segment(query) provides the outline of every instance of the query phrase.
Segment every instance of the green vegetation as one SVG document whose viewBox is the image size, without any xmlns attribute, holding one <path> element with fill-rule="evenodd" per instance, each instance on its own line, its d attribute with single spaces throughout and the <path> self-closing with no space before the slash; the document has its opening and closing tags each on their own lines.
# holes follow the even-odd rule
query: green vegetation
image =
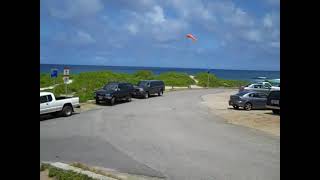
<svg viewBox="0 0 320 180">
<path fill-rule="evenodd" d="M 58 180 L 97 180 L 86 175 L 74 172 L 75 171 L 67 170 L 63 170 L 55 167 L 48 164 L 42 164 L 40 168 L 41 171 L 43 171 L 47 169 L 49 172 L 48 176 L 51 177 L 53 177 Z"/>
<path fill-rule="evenodd" d="M 248 82 L 247 81 L 235 80 L 226 80 L 217 78 L 214 74 L 209 74 L 209 87 L 237 87 L 248 84 Z M 199 81 L 198 84 L 200 86 L 207 87 L 208 79 L 208 74 L 206 73 L 199 73 L 194 77 Z"/>
<path fill-rule="evenodd" d="M 63 77 L 62 75 L 58 75 L 58 77 L 56 78 L 52 78 L 50 77 L 50 73 L 40 73 L 40 87 L 43 88 L 41 87 L 46 87 L 54 85 L 55 83 L 58 84 L 63 83 Z"/>
<path fill-rule="evenodd" d="M 182 87 L 189 86 L 195 84 L 195 81 L 191 78 L 190 78 L 188 74 L 184 73 L 170 72 L 165 72 L 167 73 L 162 73 L 158 76 L 155 77 L 158 79 L 164 81 L 165 85 L 170 86 L 175 86 Z"/>
<path fill-rule="evenodd" d="M 119 177 L 109 173 L 107 173 L 103 171 L 93 168 L 88 167 L 88 166 L 81 163 L 76 162 L 76 163 L 69 164 L 71 165 L 71 166 L 79 168 L 83 170 L 94 172 L 94 173 L 102 175 L 116 179 L 121 180 L 123 179 Z"/>
<path fill-rule="evenodd" d="M 145 70 L 135 72 L 134 74 L 119 73 L 115 73 L 110 71 L 90 72 L 86 72 L 75 74 L 70 77 L 73 81 L 72 83 L 68 85 L 68 94 L 72 94 L 79 97 L 81 102 L 85 102 L 88 100 L 93 99 L 93 95 L 94 91 L 102 87 L 109 82 L 113 82 L 117 81 L 124 82 L 129 82 L 133 84 L 137 84 L 141 80 L 149 80 L 154 79 L 163 80 L 166 86 L 185 87 L 196 84 L 194 80 L 190 78 L 188 74 L 184 73 L 172 72 L 161 73 L 160 75 L 154 75 L 151 71 Z M 209 87 L 238 87 L 249 83 L 245 81 L 231 80 L 225 80 L 217 78 L 215 75 L 211 74 L 209 76 Z M 45 90 L 47 91 L 54 92 L 55 96 L 60 96 L 60 94 L 65 94 L 65 86 L 61 75 L 56 80 L 57 86 L 52 90 Z M 47 87 L 53 85 L 54 81 L 50 78 L 50 74 L 40 74 L 40 87 Z M 207 73 L 198 73 L 195 78 L 199 81 L 198 85 L 205 87 L 207 86 Z"/>
</svg>

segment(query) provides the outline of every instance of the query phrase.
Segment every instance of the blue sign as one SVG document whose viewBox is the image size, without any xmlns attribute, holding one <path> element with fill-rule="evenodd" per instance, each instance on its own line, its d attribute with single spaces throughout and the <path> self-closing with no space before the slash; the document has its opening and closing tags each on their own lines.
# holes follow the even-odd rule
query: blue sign
<svg viewBox="0 0 320 180">
<path fill-rule="evenodd" d="M 58 70 L 56 69 L 52 69 L 51 72 L 51 78 L 57 78 L 58 76 Z"/>
</svg>

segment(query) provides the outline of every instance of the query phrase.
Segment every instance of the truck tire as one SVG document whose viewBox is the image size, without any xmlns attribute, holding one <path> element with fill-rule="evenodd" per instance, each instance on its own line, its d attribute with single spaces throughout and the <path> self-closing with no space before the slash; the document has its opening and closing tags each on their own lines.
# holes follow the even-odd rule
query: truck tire
<svg viewBox="0 0 320 180">
<path fill-rule="evenodd" d="M 100 101 L 96 99 L 96 104 L 100 104 Z"/>
<path fill-rule="evenodd" d="M 147 99 L 149 98 L 149 92 L 147 92 L 144 94 L 144 98 Z"/>
<path fill-rule="evenodd" d="M 64 106 L 61 112 L 64 117 L 67 117 L 72 115 L 73 109 L 71 106 L 67 105 L 65 106 Z"/>
<path fill-rule="evenodd" d="M 116 101 L 115 97 L 112 97 L 111 101 L 110 99 L 110 104 L 112 107 L 115 103 L 115 99 Z"/>
</svg>

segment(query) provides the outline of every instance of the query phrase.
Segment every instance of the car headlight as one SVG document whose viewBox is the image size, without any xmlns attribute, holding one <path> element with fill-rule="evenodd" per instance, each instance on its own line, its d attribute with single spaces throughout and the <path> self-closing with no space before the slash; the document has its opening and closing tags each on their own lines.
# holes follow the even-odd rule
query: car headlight
<svg viewBox="0 0 320 180">
<path fill-rule="evenodd" d="M 139 88 L 140 93 L 142 90 L 143 92 L 143 88 Z"/>
</svg>

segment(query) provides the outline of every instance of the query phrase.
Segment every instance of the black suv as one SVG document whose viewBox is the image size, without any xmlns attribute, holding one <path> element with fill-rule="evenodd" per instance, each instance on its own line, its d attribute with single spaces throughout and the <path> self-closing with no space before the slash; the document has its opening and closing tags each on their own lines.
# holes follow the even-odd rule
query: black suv
<svg viewBox="0 0 320 180">
<path fill-rule="evenodd" d="M 133 87 L 135 88 L 134 96 L 137 97 L 142 97 L 147 98 L 152 94 L 158 94 L 159 96 L 163 95 L 163 93 L 165 89 L 165 85 L 163 81 L 159 80 L 143 80 L 138 82 L 137 86 Z"/>
<path fill-rule="evenodd" d="M 280 90 L 271 90 L 269 94 L 267 99 L 266 108 L 271 109 L 272 109 L 272 110 L 274 114 L 280 114 Z"/>
<path fill-rule="evenodd" d="M 104 101 L 110 103 L 110 105 L 114 105 L 116 101 L 121 100 L 131 101 L 131 98 L 134 91 L 134 88 L 132 84 L 130 83 L 123 83 L 117 82 L 113 82 L 105 85 L 102 89 L 98 90 L 94 93 L 94 98 L 96 99 L 96 103 L 98 104 L 102 101 Z"/>
</svg>

